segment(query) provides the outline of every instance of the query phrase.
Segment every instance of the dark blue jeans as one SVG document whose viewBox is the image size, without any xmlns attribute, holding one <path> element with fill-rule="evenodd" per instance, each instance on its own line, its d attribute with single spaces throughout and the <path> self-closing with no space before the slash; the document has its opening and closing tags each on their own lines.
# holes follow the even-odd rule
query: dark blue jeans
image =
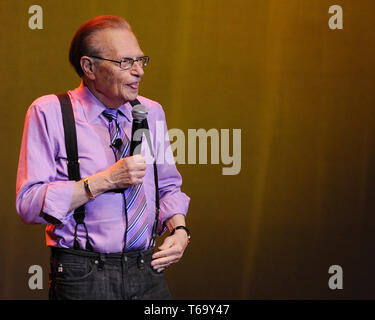
<svg viewBox="0 0 375 320">
<path fill-rule="evenodd" d="M 49 286 L 49 300 L 55 300 L 98 299 L 103 300 L 156 299 L 154 300 L 167 299 L 171 299 L 170 293 L 167 286 L 163 272 L 159 273 L 152 268 L 150 264 L 153 249 L 124 253 L 102 254 L 71 249 L 51 248 L 51 266 Z"/>
</svg>

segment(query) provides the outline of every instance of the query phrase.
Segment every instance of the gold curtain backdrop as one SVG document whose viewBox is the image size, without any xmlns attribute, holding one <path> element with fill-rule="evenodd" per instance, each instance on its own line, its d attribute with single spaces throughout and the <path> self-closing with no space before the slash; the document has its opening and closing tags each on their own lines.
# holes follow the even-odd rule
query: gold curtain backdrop
<svg viewBox="0 0 375 320">
<path fill-rule="evenodd" d="M 49 249 L 45 247 L 44 225 L 26 226 L 19 220 L 15 208 L 15 186 L 17 166 L 25 113 L 32 101 L 42 95 L 61 92 L 78 87 L 80 80 L 67 60 L 69 45 L 75 31 L 83 22 L 97 15 L 112 14 L 123 16 L 132 26 L 143 50 L 151 59 L 140 87 L 140 94 L 160 102 L 166 112 L 168 127 L 181 129 L 187 137 L 188 129 L 241 129 L 241 172 L 236 175 L 222 175 L 223 164 L 179 164 L 178 168 L 183 176 L 182 190 L 191 197 L 187 223 L 192 233 L 192 241 L 181 261 L 166 271 L 168 283 L 173 296 L 178 299 L 309 299 L 374 298 L 375 281 L 373 277 L 375 226 L 374 209 L 375 147 L 375 42 L 374 1 L 282 0 L 212 0 L 86 1 L 61 0 L 36 2 L 0 0 L 0 54 L 2 119 L 0 136 L 2 155 L 1 159 L 0 288 L 0 299 L 46 299 L 48 290 Z M 31 290 L 28 285 L 30 265 L 41 265 L 44 272 L 43 290 Z M 328 24 L 330 5 L 342 6 L 344 29 L 331 31 Z M 29 29 L 29 6 L 38 4 L 43 10 L 43 30 Z M 343 270 L 343 290 L 331 290 L 328 285 L 331 265 L 340 265 Z"/>
</svg>

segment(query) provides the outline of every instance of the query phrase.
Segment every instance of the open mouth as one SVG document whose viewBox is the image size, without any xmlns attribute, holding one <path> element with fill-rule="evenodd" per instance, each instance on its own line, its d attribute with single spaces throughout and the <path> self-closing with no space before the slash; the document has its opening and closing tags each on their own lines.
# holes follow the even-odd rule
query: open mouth
<svg viewBox="0 0 375 320">
<path fill-rule="evenodd" d="M 133 89 L 133 90 L 137 90 L 139 86 L 139 83 L 138 82 L 134 82 L 136 83 L 127 84 L 127 86 Z"/>
</svg>

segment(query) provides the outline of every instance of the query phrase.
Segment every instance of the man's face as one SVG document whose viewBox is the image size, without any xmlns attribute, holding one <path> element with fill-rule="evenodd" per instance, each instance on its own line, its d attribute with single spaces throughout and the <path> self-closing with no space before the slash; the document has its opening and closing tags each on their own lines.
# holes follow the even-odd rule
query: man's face
<svg viewBox="0 0 375 320">
<path fill-rule="evenodd" d="M 128 101 L 134 100 L 137 96 L 139 83 L 144 73 L 143 69 L 139 62 L 134 63 L 132 68 L 127 70 L 121 69 L 119 63 L 95 59 L 95 65 L 93 71 L 95 77 L 93 85 L 98 98 L 108 107 L 117 107 L 122 105 Z M 93 45 L 99 48 L 100 52 L 99 56 L 103 58 L 115 60 L 121 60 L 124 58 L 136 58 L 144 55 L 140 48 L 136 38 L 133 33 L 125 29 L 106 29 L 94 33 L 91 39 Z"/>
</svg>

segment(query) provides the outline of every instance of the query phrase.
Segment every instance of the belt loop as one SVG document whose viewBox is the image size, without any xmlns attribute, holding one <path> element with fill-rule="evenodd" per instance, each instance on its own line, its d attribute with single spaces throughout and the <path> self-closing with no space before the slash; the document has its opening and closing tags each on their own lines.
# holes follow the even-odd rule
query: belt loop
<svg viewBox="0 0 375 320">
<path fill-rule="evenodd" d="M 103 270 L 104 268 L 104 264 L 106 260 L 105 255 L 104 253 L 100 253 L 99 258 L 98 268 L 99 270 Z"/>
<path fill-rule="evenodd" d="M 145 263 L 144 256 L 144 252 L 142 252 L 144 251 L 140 252 L 137 262 L 138 268 L 141 270 L 145 269 L 144 268 L 144 261 Z"/>
</svg>

